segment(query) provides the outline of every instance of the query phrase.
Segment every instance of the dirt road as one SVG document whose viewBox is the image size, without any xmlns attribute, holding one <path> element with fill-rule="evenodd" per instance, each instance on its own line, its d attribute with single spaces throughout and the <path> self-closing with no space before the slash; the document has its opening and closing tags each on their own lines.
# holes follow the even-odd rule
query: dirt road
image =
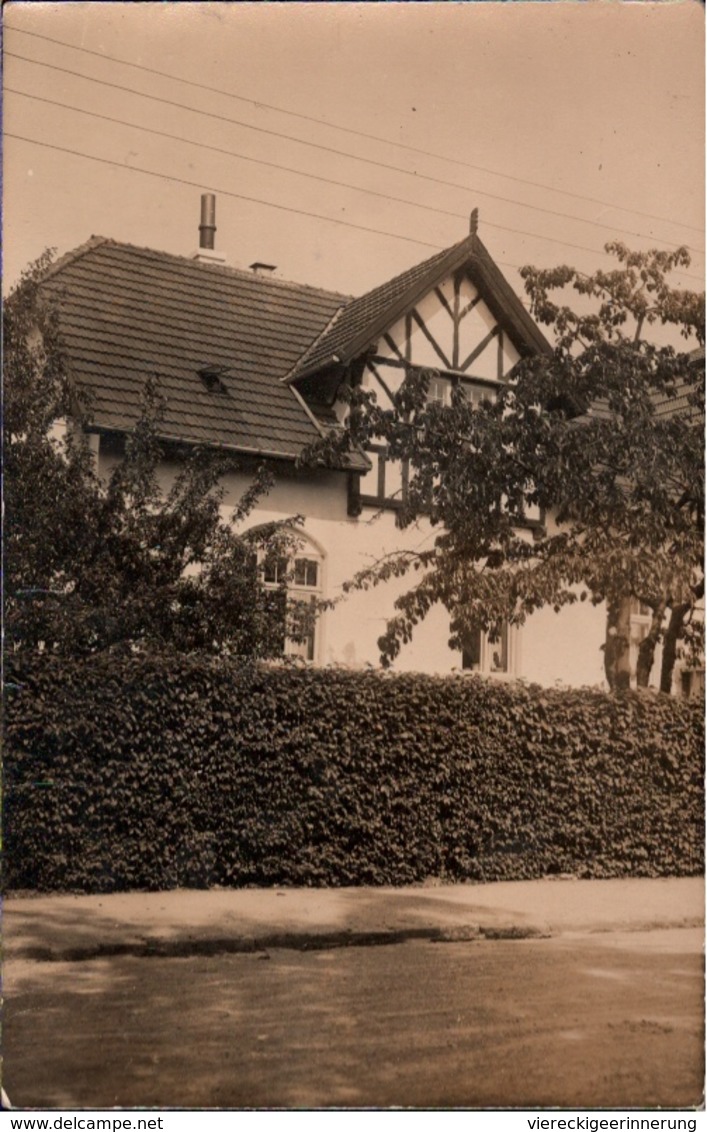
<svg viewBox="0 0 707 1132">
<path fill-rule="evenodd" d="M 13 959 L 5 978 L 4 1086 L 19 1107 L 377 1107 L 688 1107 L 701 1105 L 704 1076 L 702 930 L 684 928 L 671 930 L 567 934 L 550 939 L 447 942 L 415 941 L 372 947 L 255 950 L 251 953 L 171 957 L 123 955 L 74 962 Z"/>
</svg>

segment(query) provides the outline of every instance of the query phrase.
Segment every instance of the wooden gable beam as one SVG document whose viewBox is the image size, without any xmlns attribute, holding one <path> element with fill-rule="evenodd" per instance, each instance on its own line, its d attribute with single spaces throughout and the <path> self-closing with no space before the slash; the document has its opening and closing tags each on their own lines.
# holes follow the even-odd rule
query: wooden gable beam
<svg viewBox="0 0 707 1132">
<path fill-rule="evenodd" d="M 455 314 L 448 302 L 443 292 L 439 286 L 434 286 L 434 292 L 441 305 L 453 320 L 455 318 Z"/>
<path fill-rule="evenodd" d="M 460 309 L 461 275 L 457 272 L 454 276 L 454 300 L 453 323 L 453 348 L 452 369 L 457 370 L 459 366 L 460 321 Z"/>
<path fill-rule="evenodd" d="M 384 340 L 391 350 L 396 354 L 398 359 L 402 362 L 405 361 L 404 357 L 397 344 L 390 334 L 386 333 L 383 336 Z"/>
<path fill-rule="evenodd" d="M 400 359 L 378 354 L 372 354 L 367 360 L 367 364 L 375 363 L 377 365 L 383 365 L 401 369 L 408 369 L 409 365 L 404 359 L 400 358 Z"/>
<path fill-rule="evenodd" d="M 485 350 L 488 345 L 495 337 L 501 333 L 501 327 L 497 324 L 485 337 L 470 354 L 459 369 L 466 371 L 473 361 Z"/>
<path fill-rule="evenodd" d="M 460 310 L 458 318 L 460 323 L 482 300 L 482 295 L 477 293 L 476 297 L 468 302 L 465 307 Z"/>
<path fill-rule="evenodd" d="M 367 363 L 367 365 L 369 370 L 387 395 L 390 401 L 391 405 L 394 403 L 394 397 L 390 389 L 385 381 L 378 371 L 376 366 L 370 358 Z"/>
<path fill-rule="evenodd" d="M 416 309 L 413 309 L 411 313 L 412 318 L 423 334 L 443 364 L 445 368 L 449 369 L 454 368 L 428 329 L 426 325 Z"/>
</svg>

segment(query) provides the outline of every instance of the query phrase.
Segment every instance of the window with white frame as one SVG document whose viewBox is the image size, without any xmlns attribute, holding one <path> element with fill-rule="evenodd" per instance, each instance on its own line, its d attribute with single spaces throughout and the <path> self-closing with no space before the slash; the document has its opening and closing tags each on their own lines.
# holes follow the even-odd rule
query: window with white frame
<svg viewBox="0 0 707 1132">
<path fill-rule="evenodd" d="M 447 405 L 449 403 L 450 391 L 450 384 L 448 380 L 436 374 L 430 375 L 427 393 L 427 404 Z"/>
<path fill-rule="evenodd" d="M 474 384 L 468 381 L 460 380 L 458 387 L 464 401 L 473 408 L 477 408 L 482 405 L 485 401 L 491 401 L 495 400 L 495 392 L 493 388 L 485 385 Z"/>
<path fill-rule="evenodd" d="M 452 385 L 456 385 L 460 392 L 463 399 L 471 406 L 477 408 L 485 401 L 494 401 L 496 394 L 494 388 L 486 383 L 481 384 L 464 378 L 442 376 L 436 371 L 429 371 L 429 381 L 427 391 L 427 403 L 448 406 L 451 402 Z"/>
<path fill-rule="evenodd" d="M 282 655 L 299 657 L 308 661 L 316 661 L 318 649 L 318 628 L 316 607 L 323 595 L 323 555 L 307 541 L 303 541 L 290 557 L 265 558 L 262 568 L 262 578 L 265 589 L 272 592 L 282 624 Z"/>
<path fill-rule="evenodd" d="M 504 623 L 497 638 L 493 640 L 479 629 L 471 630 L 466 638 L 462 651 L 462 669 L 487 675 L 510 675 L 515 669 L 515 651 L 513 635 L 508 624 Z"/>
</svg>

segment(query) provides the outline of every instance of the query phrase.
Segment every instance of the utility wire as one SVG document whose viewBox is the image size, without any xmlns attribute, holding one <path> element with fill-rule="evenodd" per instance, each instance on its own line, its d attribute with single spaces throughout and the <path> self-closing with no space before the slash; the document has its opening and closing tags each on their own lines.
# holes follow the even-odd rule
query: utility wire
<svg viewBox="0 0 707 1132">
<path fill-rule="evenodd" d="M 703 229 L 659 215 L 646 212 L 633 208 L 629 209 L 611 202 L 552 186 L 484 167 L 392 139 L 383 137 L 249 97 L 123 59 L 22 28 L 11 28 L 10 30 L 93 56 L 105 61 L 109 61 L 206 91 L 295 118 L 411 152 L 437 160 L 441 160 L 480 172 L 537 188 L 638 216 L 675 225 L 699 233 L 705 233 Z"/>
<path fill-rule="evenodd" d="M 5 94 L 10 93 L 61 108 L 167 139 L 191 145 L 205 150 L 288 173 L 334 186 L 363 193 L 393 202 L 426 210 L 457 219 L 468 220 L 468 214 L 451 211 L 344 182 L 255 157 L 150 127 L 141 125 L 27 92 L 5 86 Z"/>
<path fill-rule="evenodd" d="M 132 165 L 127 165 L 117 161 L 88 154 L 72 149 L 5 131 L 4 137 L 24 142 L 103 164 L 119 168 L 124 171 L 135 172 L 190 187 L 215 193 L 287 212 L 354 228 L 372 234 L 391 237 L 415 244 L 439 250 L 439 245 L 415 238 L 361 225 L 356 223 L 288 206 L 267 201 L 223 188 L 206 186 L 202 183 L 168 175 Z"/>
<path fill-rule="evenodd" d="M 10 93 L 115 124 L 224 155 L 342 188 L 374 196 L 381 199 L 433 212 L 456 219 L 467 220 L 467 214 L 451 211 L 336 180 L 246 155 L 230 150 L 185 138 L 179 135 L 141 125 L 33 94 L 5 86 L 5 94 Z M 543 239 L 558 245 L 595 254 L 607 254 L 603 251 L 550 236 L 520 230 L 485 220 L 487 227 L 535 239 Z"/>
<path fill-rule="evenodd" d="M 64 67 L 23 56 L 11 51 L 5 51 L 5 56 L 19 59 L 25 62 L 44 67 L 113 89 L 216 120 L 325 152 L 409 176 L 432 183 L 456 189 L 556 217 L 567 219 L 606 231 L 620 231 L 625 235 L 653 240 L 672 247 L 675 242 L 656 237 L 651 234 L 625 229 L 617 229 L 613 226 L 504 197 L 417 172 L 313 142 L 303 140 L 281 132 L 256 126 L 238 119 L 194 108 L 186 104 L 143 92 L 130 87 L 85 75 Z M 701 249 L 690 247 L 694 252 L 701 253 Z"/>
<path fill-rule="evenodd" d="M 123 170 L 138 173 L 181 185 L 217 193 L 228 197 L 262 205 L 274 209 L 329 222 L 368 233 L 396 239 L 437 250 L 442 250 L 438 244 L 404 235 L 362 225 L 353 222 L 276 203 L 243 194 L 224 188 L 206 186 L 202 183 L 185 179 L 100 157 L 72 149 L 5 131 L 4 136 L 43 148 L 52 150 Z M 498 260 L 497 264 L 516 270 L 520 270 L 518 265 Z M 697 277 L 681 272 L 684 276 L 703 282 Z M 596 253 L 595 249 L 585 249 Z"/>
</svg>

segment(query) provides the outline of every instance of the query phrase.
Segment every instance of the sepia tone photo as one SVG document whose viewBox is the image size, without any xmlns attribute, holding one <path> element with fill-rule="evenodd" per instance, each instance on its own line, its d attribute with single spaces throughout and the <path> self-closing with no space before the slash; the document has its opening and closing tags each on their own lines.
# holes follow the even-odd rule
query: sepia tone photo
<svg viewBox="0 0 707 1132">
<path fill-rule="evenodd" d="M 15 1110 L 146 1110 L 136 1128 L 168 1128 L 154 1112 L 189 1110 L 426 1110 L 623 1112 L 619 1129 L 695 1129 L 704 1094 L 704 6 L 698 3 L 41 3 L 17 1 L 3 6 L 4 935 L 3 1108 Z"/>
</svg>

